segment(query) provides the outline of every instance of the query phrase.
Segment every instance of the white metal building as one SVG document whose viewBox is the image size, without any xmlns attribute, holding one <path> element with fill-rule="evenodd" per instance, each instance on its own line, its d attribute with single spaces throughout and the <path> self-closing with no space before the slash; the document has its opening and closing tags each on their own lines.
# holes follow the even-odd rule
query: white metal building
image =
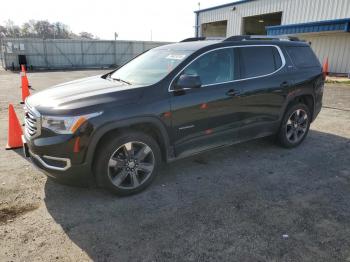
<svg viewBox="0 0 350 262">
<path fill-rule="evenodd" d="M 250 34 L 257 35 L 265 34 L 272 35 L 293 35 L 309 42 L 316 53 L 321 63 L 327 58 L 329 59 L 329 71 L 335 73 L 350 73 L 350 0 L 241 0 L 235 2 L 196 11 L 196 36 L 222 37 L 226 37 L 234 35 Z"/>
</svg>

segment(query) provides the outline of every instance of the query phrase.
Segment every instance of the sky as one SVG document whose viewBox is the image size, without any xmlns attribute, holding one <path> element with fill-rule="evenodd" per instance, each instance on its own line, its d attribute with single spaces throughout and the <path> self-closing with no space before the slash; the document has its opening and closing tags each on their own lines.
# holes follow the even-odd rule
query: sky
<svg viewBox="0 0 350 262">
<path fill-rule="evenodd" d="M 6 20 L 10 19 L 19 25 L 31 19 L 38 20 L 47 20 L 51 22 L 59 21 L 67 24 L 74 33 L 86 31 L 98 36 L 101 39 L 105 39 L 109 40 L 114 39 L 114 32 L 118 32 L 118 39 L 123 40 L 148 40 L 159 41 L 178 41 L 185 38 L 194 36 L 194 31 L 195 15 L 193 12 L 198 9 L 198 0 L 150 0 L 146 1 L 126 0 L 101 0 L 97 1 L 83 0 L 36 0 L 26 1 L 22 0 L 10 1 L 3 0 L 0 6 L 0 24 L 4 24 Z M 233 2 L 233 0 L 200 0 L 201 9 L 227 3 Z"/>
</svg>

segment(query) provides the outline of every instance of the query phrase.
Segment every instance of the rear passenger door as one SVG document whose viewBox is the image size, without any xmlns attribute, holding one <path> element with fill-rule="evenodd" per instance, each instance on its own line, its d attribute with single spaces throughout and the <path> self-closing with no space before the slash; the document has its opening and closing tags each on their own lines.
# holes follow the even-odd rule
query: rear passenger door
<svg viewBox="0 0 350 262">
<path fill-rule="evenodd" d="M 258 46 L 251 46 L 237 47 L 239 56 L 240 70 L 240 81 L 236 83 L 240 91 L 240 112 L 242 115 L 240 138 L 247 139 L 263 136 L 272 133 L 276 131 L 284 102 L 286 98 L 286 90 L 292 83 L 288 73 L 285 67 L 285 60 L 282 52 L 279 47 L 271 45 L 260 45 Z"/>
</svg>

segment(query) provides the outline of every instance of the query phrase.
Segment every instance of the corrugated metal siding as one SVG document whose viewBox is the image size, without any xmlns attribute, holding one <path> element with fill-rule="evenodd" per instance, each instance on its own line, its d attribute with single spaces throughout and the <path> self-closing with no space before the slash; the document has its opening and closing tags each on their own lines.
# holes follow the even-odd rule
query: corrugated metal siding
<svg viewBox="0 0 350 262">
<path fill-rule="evenodd" d="M 131 59 L 141 53 L 152 48 L 169 43 L 163 42 L 135 41 L 111 41 L 89 40 L 56 40 L 50 39 L 46 40 L 36 39 L 2 39 L 2 43 L 4 47 L 4 67 L 8 69 L 12 67 L 12 63 L 18 68 L 18 54 L 24 54 L 27 58 L 27 65 L 36 68 L 48 68 L 52 69 L 59 68 L 87 68 L 108 67 L 116 65 L 120 65 Z M 19 47 L 24 47 L 24 51 Z"/>
<path fill-rule="evenodd" d="M 335 34 L 321 35 L 312 35 L 299 37 L 311 43 L 311 47 L 315 52 L 319 59 L 322 64 L 328 56 L 329 62 L 329 71 L 339 73 L 350 73 L 350 33 L 333 33 Z"/>
<path fill-rule="evenodd" d="M 235 11 L 231 10 L 234 4 L 231 6 L 199 12 L 199 26 L 204 23 L 208 23 L 223 20 L 227 20 L 227 36 L 238 35 L 242 34 L 243 30 L 242 21 L 244 17 L 276 12 L 282 12 L 282 25 L 303 23 L 346 18 L 350 18 L 350 0 L 256 0 L 237 5 Z M 346 73 L 350 71 L 349 65 L 350 61 L 350 42 L 349 33 L 329 33 L 329 35 L 309 36 L 304 37 L 313 42 L 312 46 L 315 50 L 320 60 L 323 61 L 324 57 L 328 56 L 330 64 L 330 71 L 340 73 Z M 202 33 L 200 27 L 198 32 Z"/>
<path fill-rule="evenodd" d="M 242 34 L 242 18 L 248 16 L 252 16 L 266 13 L 283 12 L 282 19 L 282 25 L 325 20 L 345 18 L 350 18 L 350 0 L 257 0 L 241 4 L 236 6 L 236 10 L 232 11 L 233 4 L 232 6 L 223 8 L 200 12 L 199 15 L 199 24 L 223 20 L 228 20 L 227 36 Z"/>
</svg>

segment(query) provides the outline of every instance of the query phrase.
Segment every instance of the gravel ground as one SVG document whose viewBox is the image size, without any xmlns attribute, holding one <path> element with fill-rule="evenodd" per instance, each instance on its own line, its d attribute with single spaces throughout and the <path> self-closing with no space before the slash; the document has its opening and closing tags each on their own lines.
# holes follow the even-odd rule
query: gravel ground
<svg viewBox="0 0 350 262">
<path fill-rule="evenodd" d="M 325 90 L 325 107 L 312 126 L 308 137 L 300 147 L 290 150 L 282 149 L 267 139 L 261 139 L 192 157 L 164 166 L 160 175 L 147 190 L 135 196 L 120 198 L 100 189 L 77 188 L 60 185 L 45 176 L 20 155 L 20 151 L 0 151 L 0 261 L 218 261 L 350 261 L 350 85 L 328 84 Z M 0 71 L 0 141 L 4 148 L 7 138 L 7 108 L 9 102 L 13 103 L 20 118 L 23 114 L 20 102 L 19 74 Z M 102 71 L 72 71 L 68 72 L 51 72 L 29 73 L 29 81 L 36 90 L 58 83 L 90 75 L 100 74 Z"/>
</svg>

